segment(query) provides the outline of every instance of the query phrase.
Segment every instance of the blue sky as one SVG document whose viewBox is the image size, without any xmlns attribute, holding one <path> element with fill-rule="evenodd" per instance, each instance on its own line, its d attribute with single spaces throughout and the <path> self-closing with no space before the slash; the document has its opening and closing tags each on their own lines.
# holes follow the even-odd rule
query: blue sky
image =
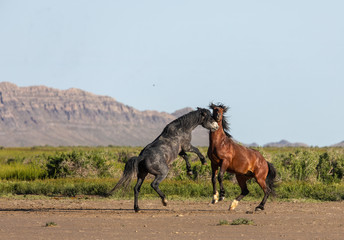
<svg viewBox="0 0 344 240">
<path fill-rule="evenodd" d="M 140 110 L 154 110 L 172 112 L 184 107 L 206 107 L 211 102 L 221 102 L 231 107 L 229 114 L 232 135 L 241 142 L 262 144 L 283 139 L 321 146 L 330 145 L 344 140 L 344 113 L 343 109 L 344 97 L 344 1 L 337 0 L 325 1 L 310 0 L 268 1 L 229 1 L 174 0 L 170 1 L 113 1 L 61 0 L 57 1 L 37 0 L 0 0 L 0 81 L 9 81 L 20 86 L 43 85 L 61 89 L 78 88 L 97 94 L 110 96 L 121 102 Z"/>
</svg>

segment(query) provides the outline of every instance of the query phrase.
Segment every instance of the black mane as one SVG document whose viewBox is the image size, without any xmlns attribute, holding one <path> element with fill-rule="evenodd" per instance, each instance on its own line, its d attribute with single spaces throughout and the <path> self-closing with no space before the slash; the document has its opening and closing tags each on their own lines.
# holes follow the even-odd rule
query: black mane
<svg viewBox="0 0 344 240">
<path fill-rule="evenodd" d="M 194 123 L 199 123 L 200 121 L 200 111 L 198 110 L 194 110 L 196 111 L 192 111 L 184 115 L 183 115 L 175 120 L 175 122 L 179 122 L 180 124 L 186 128 L 190 128 L 192 126 L 196 124 Z"/>
<path fill-rule="evenodd" d="M 170 131 L 174 132 L 177 129 L 188 129 L 192 127 L 197 125 L 200 121 L 200 117 L 199 110 L 195 110 L 197 111 L 192 111 L 176 119 L 171 122 L 165 127 L 164 132 L 168 132 Z"/>
</svg>

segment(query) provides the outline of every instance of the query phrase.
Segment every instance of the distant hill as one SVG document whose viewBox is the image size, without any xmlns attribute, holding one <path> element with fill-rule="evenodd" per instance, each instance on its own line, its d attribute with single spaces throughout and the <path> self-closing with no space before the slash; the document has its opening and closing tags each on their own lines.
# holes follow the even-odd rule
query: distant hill
<svg viewBox="0 0 344 240">
<path fill-rule="evenodd" d="M 278 142 L 273 142 L 265 144 L 264 147 L 310 147 L 307 144 L 303 143 L 292 143 L 286 140 L 282 140 Z"/>
<path fill-rule="evenodd" d="M 249 147 L 254 147 L 252 148 L 256 147 L 259 147 L 259 144 L 258 144 L 254 142 L 250 144 L 243 144 L 244 146 Z"/>
<path fill-rule="evenodd" d="M 93 146 L 98 145 L 120 145 L 145 146 L 157 137 L 165 126 L 174 119 L 193 110 L 189 108 L 182 109 L 170 114 L 164 112 L 150 111 L 140 111 L 117 101 L 113 98 L 105 96 L 100 96 L 78 89 L 59 90 L 43 86 L 19 87 L 11 83 L 5 82 L 0 82 L 0 146 L 35 146 L 39 145 L 64 146 L 89 145 Z M 193 138 L 193 144 L 199 146 L 208 146 L 208 131 L 199 127 L 194 131 Z"/>
<path fill-rule="evenodd" d="M 333 145 L 330 146 L 333 147 L 344 147 L 344 141 L 341 142 Z"/>
</svg>

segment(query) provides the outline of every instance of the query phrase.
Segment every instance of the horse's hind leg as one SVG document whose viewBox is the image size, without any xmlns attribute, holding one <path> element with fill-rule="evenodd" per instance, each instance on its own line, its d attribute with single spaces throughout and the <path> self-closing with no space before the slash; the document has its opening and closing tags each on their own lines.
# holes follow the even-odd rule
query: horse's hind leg
<svg viewBox="0 0 344 240">
<path fill-rule="evenodd" d="M 240 200 L 246 196 L 249 192 L 248 188 L 247 187 L 247 183 L 246 183 L 249 178 L 249 177 L 243 175 L 237 174 L 236 173 L 236 178 L 239 185 L 241 189 L 241 194 L 232 202 L 230 207 L 229 210 L 234 210 L 238 205 Z"/>
<path fill-rule="evenodd" d="M 160 190 L 159 186 L 160 182 L 166 178 L 168 171 L 168 170 L 162 174 L 158 175 L 156 175 L 156 176 L 152 183 L 151 182 L 151 187 L 156 191 L 161 198 L 162 200 L 163 205 L 166 206 L 167 206 L 167 201 L 164 193 Z"/>
<path fill-rule="evenodd" d="M 257 182 L 260 186 L 264 192 L 264 196 L 261 202 L 255 209 L 255 211 L 264 210 L 264 206 L 270 193 L 271 193 L 271 189 L 268 187 L 264 178 L 256 178 Z"/>
<path fill-rule="evenodd" d="M 134 188 L 134 208 L 135 212 L 139 212 L 140 210 L 140 209 L 138 205 L 138 198 L 141 187 L 144 180 L 147 175 L 146 171 L 145 173 L 139 173 L 138 176 L 137 182 Z"/>
</svg>

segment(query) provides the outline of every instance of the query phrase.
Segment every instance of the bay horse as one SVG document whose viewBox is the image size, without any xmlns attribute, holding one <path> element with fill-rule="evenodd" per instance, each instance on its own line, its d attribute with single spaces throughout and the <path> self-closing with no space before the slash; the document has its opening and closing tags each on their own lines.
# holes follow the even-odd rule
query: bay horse
<svg viewBox="0 0 344 240">
<path fill-rule="evenodd" d="M 274 182 L 276 175 L 276 171 L 272 163 L 267 162 L 260 152 L 246 147 L 239 144 L 234 141 L 229 133 L 229 126 L 227 120 L 224 116 L 228 108 L 222 104 L 214 105 L 212 102 L 209 106 L 213 111 L 213 117 L 219 126 L 218 130 L 209 133 L 209 146 L 207 154 L 211 161 L 213 193 L 213 204 L 224 199 L 225 194 L 225 190 L 223 186 L 223 176 L 225 172 L 234 173 L 241 189 L 241 193 L 231 204 L 229 210 L 234 210 L 237 206 L 240 200 L 246 196 L 249 192 L 246 181 L 253 177 L 265 193 L 262 201 L 255 209 L 256 211 L 260 210 L 264 210 L 264 206 L 270 193 L 273 192 Z M 216 175 L 219 169 L 218 179 L 220 186 L 220 196 L 216 189 Z"/>
<path fill-rule="evenodd" d="M 113 192 L 121 187 L 127 187 L 130 183 L 131 179 L 135 174 L 137 177 L 137 182 L 134 188 L 134 211 L 139 213 L 138 198 L 141 186 L 147 175 L 149 173 L 155 176 L 155 179 L 152 181 L 151 186 L 158 194 L 162 200 L 163 205 L 167 207 L 167 201 L 164 193 L 159 189 L 159 185 L 166 177 L 169 171 L 169 165 L 176 159 L 178 155 L 186 155 L 186 152 L 192 151 L 197 152 L 199 150 L 191 145 L 191 133 L 197 126 L 201 125 L 205 128 L 211 131 L 217 130 L 219 126 L 216 121 L 212 118 L 211 113 L 208 109 L 199 108 L 195 111 L 193 111 L 178 118 L 167 125 L 162 132 L 153 142 L 149 144 L 140 152 L 139 156 L 131 157 L 126 164 L 121 178 L 112 190 L 107 194 L 109 195 Z"/>
</svg>

